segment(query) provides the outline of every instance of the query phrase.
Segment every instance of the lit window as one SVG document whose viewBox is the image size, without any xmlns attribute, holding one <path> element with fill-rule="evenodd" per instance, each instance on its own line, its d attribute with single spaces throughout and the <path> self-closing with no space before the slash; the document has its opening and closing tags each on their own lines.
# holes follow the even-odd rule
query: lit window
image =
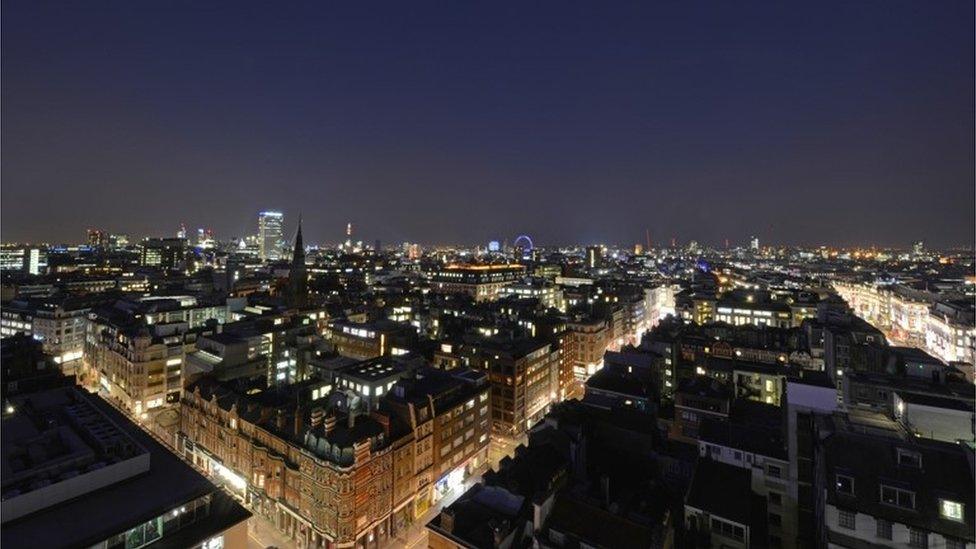
<svg viewBox="0 0 976 549">
<path fill-rule="evenodd" d="M 943 518 L 961 522 L 964 520 L 963 509 L 963 503 L 942 499 L 940 502 L 940 513 Z"/>
</svg>

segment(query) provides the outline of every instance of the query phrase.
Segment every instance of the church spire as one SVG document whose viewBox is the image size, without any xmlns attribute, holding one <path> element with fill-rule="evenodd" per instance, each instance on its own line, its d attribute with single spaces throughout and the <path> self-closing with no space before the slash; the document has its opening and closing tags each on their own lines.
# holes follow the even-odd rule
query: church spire
<svg viewBox="0 0 976 549">
<path fill-rule="evenodd" d="M 301 308 L 307 304 L 308 292 L 307 286 L 308 278 L 305 260 L 306 260 L 302 234 L 302 219 L 300 214 L 289 274 L 287 302 L 290 307 Z"/>
<path fill-rule="evenodd" d="M 295 265 L 299 260 L 304 268 L 305 256 L 305 252 L 303 244 L 302 229 L 302 218 L 300 214 L 299 219 L 298 226 L 293 253 L 292 262 L 292 269 Z"/>
</svg>

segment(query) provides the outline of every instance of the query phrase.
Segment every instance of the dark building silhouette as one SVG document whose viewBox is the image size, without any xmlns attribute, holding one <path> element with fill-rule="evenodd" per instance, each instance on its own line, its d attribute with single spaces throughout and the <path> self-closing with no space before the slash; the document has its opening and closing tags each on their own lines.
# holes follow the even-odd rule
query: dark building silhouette
<svg viewBox="0 0 976 549">
<path fill-rule="evenodd" d="M 303 244 L 301 225 L 301 219 L 299 219 L 298 229 L 296 235 L 289 276 L 288 293 L 286 299 L 289 306 L 295 308 L 301 308 L 307 305 L 308 297 L 308 279 L 305 261 L 305 252 Z"/>
</svg>

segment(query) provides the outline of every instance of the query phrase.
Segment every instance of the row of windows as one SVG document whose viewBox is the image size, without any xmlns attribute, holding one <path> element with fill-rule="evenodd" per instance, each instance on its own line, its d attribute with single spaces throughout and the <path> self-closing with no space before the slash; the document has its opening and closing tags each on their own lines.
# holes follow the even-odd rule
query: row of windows
<svg viewBox="0 0 976 549">
<path fill-rule="evenodd" d="M 210 494 L 163 514 L 93 546 L 94 548 L 117 549 L 135 549 L 150 544 L 163 537 L 171 534 L 181 528 L 198 521 L 204 520 L 210 515 Z"/>
<path fill-rule="evenodd" d="M 909 546 L 914 548 L 923 549 L 927 549 L 929 533 L 921 529 L 909 527 Z M 838 515 L 838 526 L 845 529 L 852 530 L 856 529 L 857 514 L 853 511 L 839 510 Z M 893 522 L 882 519 L 876 519 L 876 537 L 886 540 L 893 540 Z M 964 549 L 967 543 L 963 540 L 949 537 L 945 537 L 945 545 L 947 549 Z"/>
<path fill-rule="evenodd" d="M 879 493 L 881 503 L 907 509 L 915 510 L 916 504 L 915 492 L 902 488 L 881 484 Z M 940 516 L 946 519 L 960 522 L 964 520 L 964 508 L 963 503 L 945 499 L 939 499 L 939 506 Z M 854 478 L 848 475 L 836 474 L 836 493 L 854 496 Z"/>
<path fill-rule="evenodd" d="M 711 531 L 727 538 L 743 541 L 745 533 L 743 527 L 712 517 L 711 522 Z"/>
</svg>

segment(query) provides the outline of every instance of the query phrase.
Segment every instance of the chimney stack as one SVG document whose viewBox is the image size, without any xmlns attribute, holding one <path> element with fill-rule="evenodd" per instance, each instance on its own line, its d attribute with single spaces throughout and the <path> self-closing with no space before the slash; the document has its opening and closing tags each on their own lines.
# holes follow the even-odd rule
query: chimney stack
<svg viewBox="0 0 976 549">
<path fill-rule="evenodd" d="M 371 416 L 383 426 L 385 436 L 389 437 L 390 433 L 390 417 L 384 413 L 377 411 L 371 412 Z"/>
<path fill-rule="evenodd" d="M 454 525 L 454 512 L 447 508 L 446 508 L 441 511 L 440 518 L 440 528 L 449 533 L 453 533 Z"/>
<path fill-rule="evenodd" d="M 319 406 L 312 409 L 310 414 L 311 424 L 313 428 L 317 427 L 323 423 L 325 412 L 323 408 Z"/>
</svg>

